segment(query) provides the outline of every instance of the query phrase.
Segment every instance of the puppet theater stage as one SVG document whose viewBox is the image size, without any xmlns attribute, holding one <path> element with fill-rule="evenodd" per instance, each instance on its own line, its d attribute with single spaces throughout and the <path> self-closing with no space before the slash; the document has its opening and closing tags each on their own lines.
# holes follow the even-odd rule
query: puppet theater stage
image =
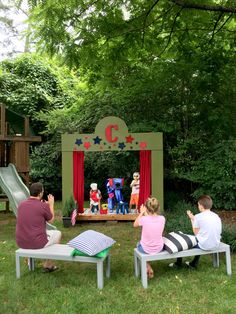
<svg viewBox="0 0 236 314">
<path fill-rule="evenodd" d="M 104 221 L 109 220 L 134 221 L 138 214 L 117 214 L 114 209 L 114 213 L 102 214 L 87 214 L 84 208 L 84 166 L 85 152 L 93 153 L 94 152 L 117 151 L 139 151 L 140 157 L 140 181 L 139 204 L 143 204 L 147 197 L 151 195 L 157 198 L 160 202 L 161 208 L 163 209 L 164 198 L 163 195 L 163 146 L 162 133 L 129 133 L 126 123 L 122 119 L 112 116 L 104 118 L 97 123 L 94 134 L 62 134 L 62 192 L 63 204 L 72 194 L 78 205 L 78 210 L 77 221 Z M 107 178 L 104 173 L 104 180 Z M 121 172 L 120 177 L 123 177 Z"/>
</svg>

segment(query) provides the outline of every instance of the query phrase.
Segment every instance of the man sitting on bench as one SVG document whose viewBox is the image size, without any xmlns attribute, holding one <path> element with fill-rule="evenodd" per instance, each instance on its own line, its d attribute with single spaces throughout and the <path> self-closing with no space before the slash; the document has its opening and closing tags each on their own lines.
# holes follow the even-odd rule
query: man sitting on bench
<svg viewBox="0 0 236 314">
<path fill-rule="evenodd" d="M 212 205 L 213 203 L 211 197 L 207 195 L 202 195 L 198 200 L 198 208 L 200 212 L 194 216 L 191 211 L 187 210 L 187 214 L 190 219 L 192 224 L 193 232 L 196 236 L 198 242 L 195 247 L 204 250 L 212 250 L 218 247 L 220 243 L 222 229 L 222 225 L 220 217 L 215 213 L 211 211 Z M 184 263 L 190 268 L 196 269 L 200 258 L 200 255 L 194 257 L 194 259 L 190 262 Z M 178 258 L 176 262 L 169 265 L 171 267 L 182 267 L 182 258 Z"/>
<path fill-rule="evenodd" d="M 38 249 L 55 244 L 59 244 L 61 239 L 61 232 L 57 230 L 46 230 L 46 222 L 50 223 L 54 221 L 54 195 L 49 194 L 47 198 L 48 199 L 47 203 L 42 200 L 44 192 L 43 185 L 39 182 L 37 183 L 33 183 L 30 187 L 30 197 L 26 200 L 21 202 L 18 208 L 17 220 L 16 229 L 16 242 L 19 247 L 25 249 Z M 51 272 L 57 269 L 59 269 L 48 260 L 44 262 L 43 268 L 44 272 Z"/>
</svg>

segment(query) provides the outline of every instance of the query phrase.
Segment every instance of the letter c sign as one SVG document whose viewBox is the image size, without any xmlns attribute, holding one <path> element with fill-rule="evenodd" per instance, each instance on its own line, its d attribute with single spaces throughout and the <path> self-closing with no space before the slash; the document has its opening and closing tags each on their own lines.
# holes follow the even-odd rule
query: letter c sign
<svg viewBox="0 0 236 314">
<path fill-rule="evenodd" d="M 108 125 L 105 130 L 105 132 L 106 140 L 111 143 L 113 143 L 117 141 L 118 139 L 118 137 L 114 137 L 113 139 L 112 134 L 112 130 L 115 129 L 113 130 L 118 130 L 118 128 L 119 130 L 118 125 Z"/>
</svg>

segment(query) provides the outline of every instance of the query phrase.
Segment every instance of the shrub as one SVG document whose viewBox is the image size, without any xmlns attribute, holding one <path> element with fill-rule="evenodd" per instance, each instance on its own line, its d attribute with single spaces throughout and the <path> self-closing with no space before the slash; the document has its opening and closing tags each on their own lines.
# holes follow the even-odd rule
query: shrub
<svg viewBox="0 0 236 314">
<path fill-rule="evenodd" d="M 75 201 L 72 195 L 67 199 L 66 199 L 65 203 L 63 207 L 62 213 L 63 217 L 70 217 L 73 211 L 77 206 Z"/>
<path fill-rule="evenodd" d="M 195 215 L 196 211 L 196 208 L 195 208 L 190 204 L 183 201 L 180 201 L 175 204 L 173 208 L 169 209 L 165 212 L 166 221 L 165 232 L 168 233 L 172 231 L 181 231 L 188 234 L 192 234 L 192 227 L 188 217 L 186 213 L 187 210 L 191 210 Z"/>
<path fill-rule="evenodd" d="M 232 252 L 236 251 L 236 229 L 235 224 L 223 224 L 222 237 L 222 242 L 226 243 L 230 245 L 231 249 Z"/>
</svg>

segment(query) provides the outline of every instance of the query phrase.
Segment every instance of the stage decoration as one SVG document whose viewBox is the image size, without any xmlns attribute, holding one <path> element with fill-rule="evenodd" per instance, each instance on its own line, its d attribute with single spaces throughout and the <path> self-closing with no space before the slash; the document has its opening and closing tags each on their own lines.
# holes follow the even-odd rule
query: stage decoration
<svg viewBox="0 0 236 314">
<path fill-rule="evenodd" d="M 90 195 L 90 212 L 94 213 L 98 213 L 100 211 L 100 207 L 101 193 L 97 186 L 97 183 L 91 183 L 90 188 L 91 186 Z"/>
<path fill-rule="evenodd" d="M 132 189 L 131 193 L 130 202 L 130 210 L 132 210 L 132 206 L 135 205 L 135 212 L 137 212 L 139 203 L 139 199 L 140 181 L 140 176 L 139 172 L 134 172 L 133 175 L 133 179 L 130 185 L 131 189 Z"/>
<path fill-rule="evenodd" d="M 100 214 L 107 214 L 108 212 L 108 204 L 104 203 L 106 204 L 103 204 L 101 205 Z"/>
<path fill-rule="evenodd" d="M 82 151 L 74 151 L 73 154 L 73 190 L 74 198 L 76 201 L 78 205 L 78 213 L 83 213 L 84 193 L 84 152 Z"/>
<path fill-rule="evenodd" d="M 118 205 L 120 202 L 124 202 L 123 201 L 122 189 L 124 184 L 124 179 L 122 178 L 109 178 L 108 180 L 107 178 L 106 184 L 108 196 L 108 208 L 110 212 L 113 212 L 114 207 Z"/>
<path fill-rule="evenodd" d="M 162 209 L 163 207 L 163 154 L 162 133 L 130 133 L 124 121 L 118 117 L 110 116 L 102 119 L 98 123 L 93 134 L 62 134 L 62 190 L 63 202 L 74 190 L 74 196 L 78 204 L 79 212 L 83 211 L 84 194 L 83 196 L 84 184 L 84 152 L 89 153 L 95 152 L 118 151 L 122 152 L 129 151 L 140 151 L 140 181 L 139 204 L 143 203 L 145 198 L 151 194 L 159 199 Z"/>
</svg>

